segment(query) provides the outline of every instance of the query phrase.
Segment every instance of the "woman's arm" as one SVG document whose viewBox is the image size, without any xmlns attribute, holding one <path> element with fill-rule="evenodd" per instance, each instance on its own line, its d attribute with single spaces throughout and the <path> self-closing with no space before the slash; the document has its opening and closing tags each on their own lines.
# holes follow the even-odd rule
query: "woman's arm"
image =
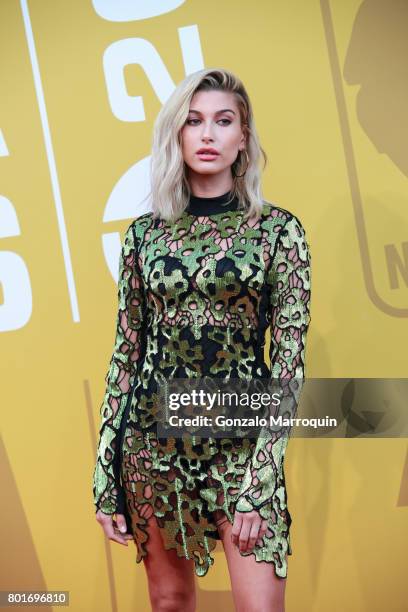
<svg viewBox="0 0 408 612">
<path fill-rule="evenodd" d="M 269 354 L 271 362 L 271 377 L 276 380 L 283 397 L 278 413 L 289 412 L 288 416 L 295 416 L 300 391 L 296 392 L 297 385 L 302 385 L 304 378 L 306 337 L 310 321 L 311 271 L 311 257 L 304 230 L 298 218 L 292 215 L 280 231 L 276 242 L 275 253 L 268 272 L 267 282 L 270 286 L 269 316 L 271 329 L 271 341 Z M 236 508 L 239 512 L 249 512 L 257 509 L 263 518 L 268 518 L 268 509 L 263 507 L 271 502 L 280 485 L 281 468 L 288 439 L 287 427 L 276 431 L 267 427 L 261 432 L 243 480 Z"/>
<path fill-rule="evenodd" d="M 96 511 L 101 510 L 106 514 L 112 514 L 121 510 L 119 504 L 120 483 L 115 479 L 114 462 L 119 452 L 118 443 L 121 420 L 137 371 L 138 360 L 141 352 L 141 338 L 144 320 L 145 301 L 142 285 L 141 273 L 139 269 L 137 239 L 133 222 L 126 232 L 122 246 L 119 264 L 118 295 L 118 312 L 116 322 L 116 334 L 113 352 L 106 378 L 106 390 L 100 410 L 100 426 L 97 459 L 93 477 L 93 489 Z"/>
</svg>

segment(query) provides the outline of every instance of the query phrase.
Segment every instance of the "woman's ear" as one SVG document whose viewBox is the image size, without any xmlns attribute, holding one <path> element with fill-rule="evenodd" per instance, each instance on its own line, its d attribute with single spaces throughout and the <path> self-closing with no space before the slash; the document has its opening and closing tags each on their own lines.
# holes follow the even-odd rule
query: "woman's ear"
<svg viewBox="0 0 408 612">
<path fill-rule="evenodd" d="M 246 124 L 243 124 L 242 129 L 242 135 L 239 149 L 243 151 L 246 147 L 247 133 L 246 128 Z M 243 145 L 242 147 L 241 149 L 241 145 Z"/>
</svg>

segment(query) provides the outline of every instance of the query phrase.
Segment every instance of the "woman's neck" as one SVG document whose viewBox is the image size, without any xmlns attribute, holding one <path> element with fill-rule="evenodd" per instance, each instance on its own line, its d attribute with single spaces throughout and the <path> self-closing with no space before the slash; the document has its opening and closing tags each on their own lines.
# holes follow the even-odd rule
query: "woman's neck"
<svg viewBox="0 0 408 612">
<path fill-rule="evenodd" d="M 186 177 L 191 193 L 197 197 L 208 198 L 218 197 L 232 190 L 234 185 L 231 170 L 227 168 L 220 173 L 213 175 L 200 174 L 189 169 L 189 171 Z"/>
<path fill-rule="evenodd" d="M 192 194 L 191 193 L 188 206 L 186 210 L 190 214 L 197 215 L 206 215 L 221 214 L 228 211 L 235 210 L 238 208 L 238 197 L 232 197 L 231 190 L 218 195 L 209 197 L 205 196 L 200 196 Z"/>
</svg>

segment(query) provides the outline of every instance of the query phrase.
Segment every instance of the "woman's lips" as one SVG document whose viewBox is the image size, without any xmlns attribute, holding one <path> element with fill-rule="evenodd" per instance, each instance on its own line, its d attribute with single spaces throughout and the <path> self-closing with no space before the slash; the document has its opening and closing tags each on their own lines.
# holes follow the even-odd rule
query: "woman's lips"
<svg viewBox="0 0 408 612">
<path fill-rule="evenodd" d="M 197 153 L 200 159 L 208 161 L 215 160 L 219 155 L 220 154 L 208 153 Z"/>
</svg>

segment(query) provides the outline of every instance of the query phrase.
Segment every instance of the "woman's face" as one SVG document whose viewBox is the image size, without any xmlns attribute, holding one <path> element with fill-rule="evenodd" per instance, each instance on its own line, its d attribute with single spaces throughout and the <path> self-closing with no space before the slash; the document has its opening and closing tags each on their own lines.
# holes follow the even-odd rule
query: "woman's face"
<svg viewBox="0 0 408 612">
<path fill-rule="evenodd" d="M 214 91 L 199 91 L 192 97 L 189 113 L 181 132 L 182 152 L 185 163 L 193 173 L 210 175 L 224 172 L 231 167 L 241 149 L 245 149 L 245 137 L 242 130 L 239 111 L 233 93 L 213 90 Z M 199 151 L 204 148 L 210 148 L 216 151 L 212 154 L 200 154 Z"/>
</svg>

